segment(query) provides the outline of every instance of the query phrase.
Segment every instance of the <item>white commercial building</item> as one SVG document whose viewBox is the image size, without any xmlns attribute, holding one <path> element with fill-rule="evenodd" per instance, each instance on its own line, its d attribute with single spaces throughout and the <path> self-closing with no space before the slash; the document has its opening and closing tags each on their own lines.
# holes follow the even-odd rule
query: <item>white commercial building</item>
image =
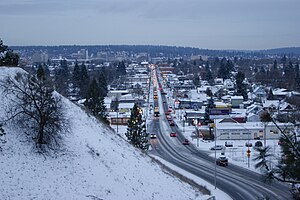
<svg viewBox="0 0 300 200">
<path fill-rule="evenodd" d="M 235 140 L 246 139 L 244 140 L 251 139 L 264 139 L 264 137 L 267 139 L 279 139 L 281 135 L 281 134 L 277 127 L 271 122 L 267 123 L 259 122 L 251 122 L 241 123 L 237 122 L 230 118 L 226 118 L 228 119 L 215 119 L 215 133 L 217 138 L 221 140 Z M 294 125 L 290 123 L 278 123 L 278 125 L 284 132 L 288 134 L 292 133 L 293 130 L 294 132 Z"/>
</svg>

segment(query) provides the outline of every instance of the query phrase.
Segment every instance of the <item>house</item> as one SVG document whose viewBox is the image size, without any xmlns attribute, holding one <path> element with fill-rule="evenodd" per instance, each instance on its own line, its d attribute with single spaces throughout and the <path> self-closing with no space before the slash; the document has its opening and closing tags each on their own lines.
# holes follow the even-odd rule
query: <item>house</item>
<svg viewBox="0 0 300 200">
<path fill-rule="evenodd" d="M 266 98 L 267 96 L 267 94 L 264 87 L 262 86 L 256 86 L 253 91 L 251 95 L 252 100 L 253 99 L 257 99 L 261 100 Z"/>
<path fill-rule="evenodd" d="M 261 105 L 257 104 L 254 104 L 250 105 L 248 108 L 247 106 L 246 113 L 247 115 L 252 114 L 259 114 L 259 112 L 263 110 L 263 107 Z"/>
<path fill-rule="evenodd" d="M 229 79 L 225 79 L 224 81 L 224 85 L 225 89 L 229 90 L 233 90 L 234 88 L 234 83 Z"/>
<path fill-rule="evenodd" d="M 247 122 L 261 122 L 260 115 L 253 113 L 249 113 L 247 116 Z"/>
<path fill-rule="evenodd" d="M 279 108 L 280 101 L 278 100 L 264 100 L 263 103 L 263 108 L 266 109 L 274 111 L 278 110 Z"/>
</svg>

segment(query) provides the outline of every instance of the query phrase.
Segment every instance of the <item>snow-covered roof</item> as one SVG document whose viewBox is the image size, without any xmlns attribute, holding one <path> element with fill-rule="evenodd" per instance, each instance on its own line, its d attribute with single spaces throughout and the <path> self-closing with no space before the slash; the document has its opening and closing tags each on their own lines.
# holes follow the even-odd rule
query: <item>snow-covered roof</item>
<svg viewBox="0 0 300 200">
<path fill-rule="evenodd" d="M 278 108 L 279 106 L 280 101 L 278 100 L 265 100 L 263 103 L 263 107 L 266 108 L 273 107 Z"/>
<path fill-rule="evenodd" d="M 119 107 L 118 105 L 119 109 L 132 109 L 134 107 L 134 103 L 119 103 Z"/>
<path fill-rule="evenodd" d="M 127 90 L 110 90 L 109 93 L 116 94 L 129 93 L 129 91 Z"/>
<path fill-rule="evenodd" d="M 119 98 L 120 102 L 122 100 L 134 100 L 133 96 L 131 95 L 133 94 L 125 94 L 127 95 L 123 95 Z"/>
<path fill-rule="evenodd" d="M 243 100 L 244 99 L 243 96 L 231 96 L 231 100 Z"/>
</svg>

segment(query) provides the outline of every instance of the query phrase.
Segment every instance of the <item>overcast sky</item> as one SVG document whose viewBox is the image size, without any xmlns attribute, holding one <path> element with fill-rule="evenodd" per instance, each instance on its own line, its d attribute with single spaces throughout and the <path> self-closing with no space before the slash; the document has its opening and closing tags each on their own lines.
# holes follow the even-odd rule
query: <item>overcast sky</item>
<svg viewBox="0 0 300 200">
<path fill-rule="evenodd" d="M 184 46 L 214 49 L 262 49 L 282 47 L 291 47 L 300 46 L 300 0 L 0 0 L 0 37 L 6 45 L 27 45 L 98 44 L 142 44 Z"/>
</svg>

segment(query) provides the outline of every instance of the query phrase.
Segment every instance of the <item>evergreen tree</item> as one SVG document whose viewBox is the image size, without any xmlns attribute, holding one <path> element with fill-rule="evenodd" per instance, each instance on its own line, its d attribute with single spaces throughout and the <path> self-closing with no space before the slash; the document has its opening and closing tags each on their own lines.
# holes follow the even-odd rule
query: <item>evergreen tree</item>
<svg viewBox="0 0 300 200">
<path fill-rule="evenodd" d="M 126 75 L 126 67 L 124 61 L 123 61 L 119 62 L 119 63 L 117 67 L 117 74 L 120 76 Z"/>
<path fill-rule="evenodd" d="M 247 100 L 248 99 L 247 96 L 246 86 L 244 82 L 245 77 L 244 73 L 239 71 L 236 76 L 236 89 L 237 95 L 239 95 L 243 96 L 244 100 Z"/>
<path fill-rule="evenodd" d="M 0 66 L 17 66 L 18 64 L 19 58 L 18 54 L 12 52 L 14 51 L 10 49 L 9 50 L 8 46 L 4 45 L 2 40 L 0 38 Z"/>
<path fill-rule="evenodd" d="M 281 136 L 280 140 L 281 144 L 282 156 L 281 156 L 278 164 L 272 167 L 272 162 L 269 158 L 271 154 L 271 147 L 269 146 L 264 147 L 260 148 L 254 148 L 259 154 L 252 160 L 257 161 L 255 168 L 260 168 L 265 170 L 264 174 L 266 179 L 273 180 L 295 184 L 300 184 L 300 143 L 297 138 L 296 134 L 289 134 L 280 128 L 275 120 L 268 111 L 263 111 L 260 116 L 262 122 L 272 122 L 280 132 Z"/>
<path fill-rule="evenodd" d="M 211 123 L 213 121 L 210 118 L 210 110 L 214 108 L 215 107 L 214 103 L 213 94 L 212 92 L 208 87 L 206 91 L 207 96 L 211 97 L 210 98 L 208 101 L 206 108 L 205 106 L 204 120 L 205 124 Z"/>
<path fill-rule="evenodd" d="M 275 71 L 279 69 L 278 68 L 277 60 L 274 60 L 273 67 L 274 72 Z"/>
<path fill-rule="evenodd" d="M 68 65 L 66 60 L 62 60 L 60 63 L 60 65 L 55 71 L 55 87 L 57 91 L 58 92 L 63 95 L 66 96 L 68 95 L 68 88 L 69 74 Z"/>
<path fill-rule="evenodd" d="M 212 73 L 210 67 L 209 61 L 207 61 L 205 65 L 205 73 L 206 71 L 205 80 L 209 81 L 207 82 L 212 85 L 213 83 L 213 78 Z"/>
<path fill-rule="evenodd" d="M 80 68 L 77 62 L 78 61 L 76 61 L 73 72 L 73 82 L 76 87 L 79 87 L 81 78 L 81 73 Z"/>
<path fill-rule="evenodd" d="M 100 118 L 100 120 L 107 124 L 110 122 L 107 119 L 106 106 L 105 108 L 104 102 L 104 98 L 100 93 L 100 89 L 96 80 L 94 79 L 93 79 L 89 87 L 87 94 L 86 100 L 84 104 L 91 112 L 93 115 Z"/>
<path fill-rule="evenodd" d="M 299 91 L 300 87 L 300 74 L 299 63 L 297 63 L 295 67 L 295 89 Z"/>
<path fill-rule="evenodd" d="M 149 135 L 146 131 L 146 126 L 142 119 L 141 108 L 137 105 L 139 104 L 135 103 L 134 106 L 131 111 L 131 115 L 129 120 L 128 121 L 128 126 L 127 131 L 125 134 L 129 142 L 136 147 L 137 147 L 143 150 L 148 150 L 149 146 L 149 144 L 148 139 Z"/>
<path fill-rule="evenodd" d="M 200 79 L 198 75 L 194 75 L 194 77 L 193 82 L 195 86 L 199 86 L 200 84 Z"/>
<path fill-rule="evenodd" d="M 107 84 L 107 80 L 105 75 L 105 71 L 103 69 L 100 73 L 99 77 L 98 81 L 99 79 L 99 84 L 100 92 L 102 97 L 106 97 L 108 92 Z"/>
<path fill-rule="evenodd" d="M 81 97 L 85 97 L 87 94 L 90 80 L 89 77 L 87 69 L 84 63 L 83 62 L 80 68 L 80 80 L 79 84 L 80 92 Z"/>
<path fill-rule="evenodd" d="M 230 72 L 231 68 L 233 68 L 229 61 L 226 61 L 226 58 L 223 58 L 220 64 L 220 67 L 218 73 L 218 77 L 225 79 L 229 79 L 230 77 Z"/>
<path fill-rule="evenodd" d="M 37 71 L 37 78 L 40 80 L 45 80 L 46 79 L 44 70 L 42 66 L 40 64 Z"/>
</svg>

